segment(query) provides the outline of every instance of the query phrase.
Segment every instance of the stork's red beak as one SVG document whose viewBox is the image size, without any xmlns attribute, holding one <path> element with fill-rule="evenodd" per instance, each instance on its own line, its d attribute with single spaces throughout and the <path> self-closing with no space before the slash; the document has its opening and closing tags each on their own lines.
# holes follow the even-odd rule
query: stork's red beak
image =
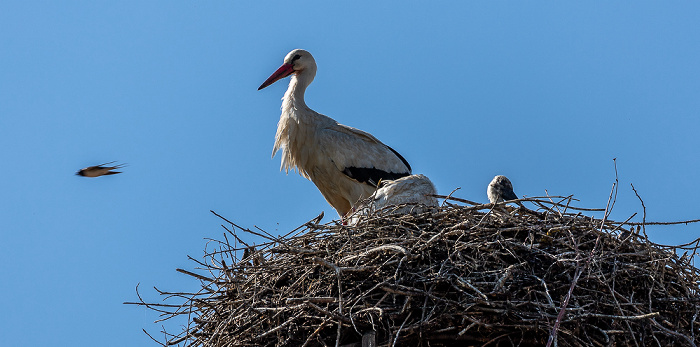
<svg viewBox="0 0 700 347">
<path fill-rule="evenodd" d="M 292 64 L 284 64 L 276 70 L 258 89 L 258 91 L 272 84 L 280 79 L 284 78 L 290 75 L 295 72 Z"/>
</svg>

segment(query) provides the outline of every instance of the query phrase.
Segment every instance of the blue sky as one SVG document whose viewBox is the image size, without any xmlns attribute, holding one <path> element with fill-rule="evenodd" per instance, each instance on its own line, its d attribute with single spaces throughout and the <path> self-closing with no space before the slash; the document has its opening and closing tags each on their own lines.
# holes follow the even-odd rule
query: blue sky
<svg viewBox="0 0 700 347">
<path fill-rule="evenodd" d="M 285 80 L 258 92 L 257 87 L 280 65 L 285 54 L 295 48 L 305 48 L 315 56 L 319 71 L 306 96 L 308 106 L 341 122 L 370 132 L 403 154 L 416 172 L 430 176 L 439 192 L 477 201 L 486 201 L 485 187 L 496 173 L 509 176 L 518 195 L 575 195 L 582 207 L 605 207 L 615 177 L 613 158 L 617 158 L 620 188 L 612 218 L 622 220 L 643 210 L 629 183 L 634 184 L 646 204 L 648 220 L 668 221 L 698 218 L 700 125 L 700 3 L 644 1 L 606 2 L 427 2 L 403 1 L 377 2 L 99 1 L 6 1 L 0 2 L 0 197 L 0 294 L 4 299 L 0 330 L 5 345 L 140 346 L 154 345 L 140 329 L 158 332 L 157 316 L 145 309 L 121 304 L 136 299 L 134 288 L 139 282 L 145 299 L 160 300 L 152 286 L 173 290 L 196 289 L 196 281 L 174 271 L 195 266 L 186 256 L 201 257 L 206 239 L 222 236 L 221 221 L 208 211 L 212 209 L 244 227 L 257 226 L 271 233 L 285 233 L 325 211 L 325 222 L 338 217 L 309 180 L 279 172 L 279 157 L 270 158 Z M 700 227 L 694 225 L 649 229 L 653 242 L 682 243 L 700 237 Z M 91 179 L 74 176 L 76 169 L 115 160 L 129 164 L 123 174 Z"/>
</svg>

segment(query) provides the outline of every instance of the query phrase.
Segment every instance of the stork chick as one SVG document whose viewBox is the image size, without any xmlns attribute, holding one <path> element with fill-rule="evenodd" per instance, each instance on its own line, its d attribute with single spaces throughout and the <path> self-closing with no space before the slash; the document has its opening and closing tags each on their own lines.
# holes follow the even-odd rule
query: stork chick
<svg viewBox="0 0 700 347">
<path fill-rule="evenodd" d="M 404 176 L 396 180 L 392 180 L 382 181 L 379 188 L 367 199 L 362 202 L 351 215 L 349 219 L 351 225 L 357 224 L 361 217 L 369 215 L 374 212 L 386 209 L 387 213 L 407 214 L 412 213 L 417 214 L 425 212 L 439 206 L 437 199 L 433 196 L 437 193 L 435 187 L 428 177 L 421 174 Z M 390 206 L 398 206 L 391 210 Z"/>
<path fill-rule="evenodd" d="M 368 133 L 351 127 L 340 124 L 333 119 L 312 110 L 304 102 L 305 90 L 314 79 L 317 69 L 316 62 L 310 53 L 301 49 L 295 49 L 285 56 L 283 65 L 274 72 L 258 89 L 262 89 L 287 76 L 291 76 L 289 86 L 282 100 L 282 111 L 277 130 L 272 155 L 282 148 L 281 169 L 288 173 L 290 169 L 295 170 L 315 184 L 329 204 L 343 217 L 351 211 L 354 204 L 372 194 L 380 180 L 394 180 L 411 174 L 411 168 L 407 161 L 397 152 Z"/>
<path fill-rule="evenodd" d="M 425 176 L 420 174 L 402 177 L 396 180 L 381 181 L 380 188 L 378 188 L 369 199 L 372 200 L 374 209 L 381 209 L 388 206 L 395 205 L 410 204 L 421 205 L 431 207 L 437 207 L 438 203 L 434 195 L 437 194 L 435 187 L 431 181 Z M 411 208 L 397 211 L 399 213 L 407 213 L 411 212 Z"/>
<path fill-rule="evenodd" d="M 490 202 L 492 203 L 505 202 L 503 201 L 518 199 L 517 195 L 514 193 L 512 184 L 509 179 L 505 176 L 501 175 L 497 175 L 489 184 L 487 190 L 487 195 Z"/>
</svg>

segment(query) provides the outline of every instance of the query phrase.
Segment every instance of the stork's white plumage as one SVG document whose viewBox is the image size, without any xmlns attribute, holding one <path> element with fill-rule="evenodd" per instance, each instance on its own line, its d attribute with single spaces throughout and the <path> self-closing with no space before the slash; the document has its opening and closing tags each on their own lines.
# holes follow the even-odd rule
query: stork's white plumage
<svg viewBox="0 0 700 347">
<path fill-rule="evenodd" d="M 432 182 L 425 176 L 421 174 L 407 176 L 394 180 L 382 181 L 380 188 L 375 191 L 371 197 L 373 201 L 375 209 L 380 209 L 391 205 L 412 204 L 416 204 L 434 207 L 438 206 L 437 200 L 433 195 L 437 194 L 436 190 Z"/>
<path fill-rule="evenodd" d="M 273 152 L 273 157 L 279 149 L 283 149 L 281 169 L 288 173 L 290 169 L 295 170 L 314 183 L 328 202 L 341 216 L 345 216 L 359 200 L 369 197 L 375 190 L 380 180 L 393 180 L 409 175 L 411 171 L 410 165 L 400 154 L 381 142 L 369 133 L 338 123 L 331 118 L 318 113 L 306 106 L 304 99 L 305 90 L 314 79 L 317 67 L 313 56 L 305 50 L 297 49 L 290 52 L 284 59 L 284 64 L 276 71 L 260 86 L 259 90 L 264 88 L 283 78 L 291 75 L 289 86 L 283 98 L 282 111 L 277 130 Z"/>
<path fill-rule="evenodd" d="M 349 219 L 351 226 L 355 224 L 364 216 L 370 215 L 376 211 L 382 210 L 391 206 L 397 206 L 393 209 L 389 208 L 384 212 L 405 214 L 410 213 L 422 213 L 430 209 L 438 206 L 437 200 L 434 196 L 437 192 L 432 182 L 425 175 L 419 174 L 404 177 L 394 180 L 382 181 L 379 188 L 354 211 Z"/>
</svg>

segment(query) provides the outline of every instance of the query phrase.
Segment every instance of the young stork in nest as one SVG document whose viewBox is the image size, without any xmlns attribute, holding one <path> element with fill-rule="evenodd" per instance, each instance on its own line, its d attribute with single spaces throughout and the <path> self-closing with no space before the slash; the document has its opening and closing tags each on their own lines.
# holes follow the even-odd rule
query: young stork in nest
<svg viewBox="0 0 700 347">
<path fill-rule="evenodd" d="M 355 211 L 349 216 L 348 220 L 350 225 L 357 225 L 361 219 L 377 212 L 392 214 L 418 214 L 437 209 L 439 205 L 437 199 L 433 196 L 437 194 L 435 187 L 428 177 L 420 174 L 407 176 L 394 180 L 385 180 L 380 183 L 380 187 L 367 199 L 364 200 L 355 207 Z"/>
<path fill-rule="evenodd" d="M 334 119 L 313 111 L 305 103 L 304 98 L 305 90 L 314 79 L 317 68 L 315 60 L 309 52 L 301 49 L 292 50 L 284 59 L 284 63 L 257 89 L 262 89 L 281 79 L 291 75 L 289 86 L 282 100 L 282 111 L 277 130 L 272 156 L 282 147 L 281 169 L 288 173 L 290 169 L 295 170 L 315 184 L 329 204 L 343 217 L 352 211 L 353 205 L 362 199 L 369 197 L 375 190 L 380 180 L 394 180 L 411 174 L 411 168 L 407 161 L 397 152 L 368 133 L 354 128 L 337 123 Z"/>
<path fill-rule="evenodd" d="M 506 201 L 518 199 L 517 195 L 514 193 L 512 184 L 509 179 L 505 176 L 501 175 L 497 175 L 489 184 L 487 190 L 487 194 L 488 198 L 491 203 L 497 203 Z"/>
</svg>

